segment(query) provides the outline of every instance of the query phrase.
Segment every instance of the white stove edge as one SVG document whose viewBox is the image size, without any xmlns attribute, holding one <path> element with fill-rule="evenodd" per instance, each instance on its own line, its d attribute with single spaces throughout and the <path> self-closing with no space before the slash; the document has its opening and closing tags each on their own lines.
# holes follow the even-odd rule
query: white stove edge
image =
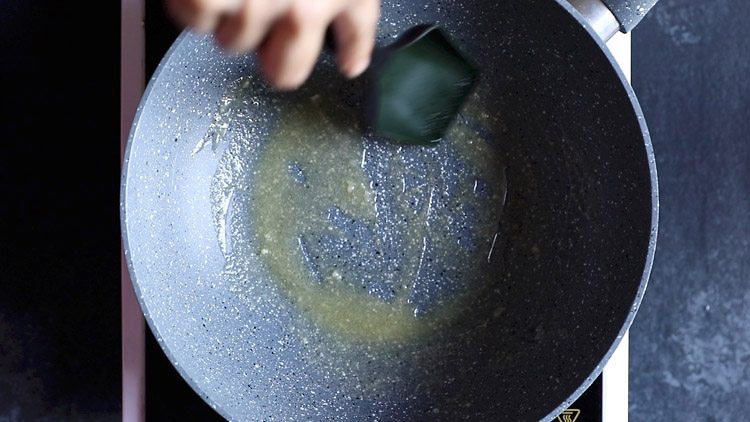
<svg viewBox="0 0 750 422">
<path fill-rule="evenodd" d="M 129 276 L 124 257 L 121 251 L 121 294 L 122 378 L 122 422 L 141 422 L 145 420 L 145 322 L 132 285 Z M 128 138 L 131 125 L 145 85 L 145 40 L 144 21 L 145 13 L 144 0 L 121 0 L 120 90 L 120 129 L 121 159 Z"/>
<path fill-rule="evenodd" d="M 629 354 L 629 331 L 623 338 L 603 370 L 602 407 L 602 422 L 628 422 L 628 388 Z M 631 34 L 618 33 L 609 41 L 607 45 L 629 81 L 631 81 Z"/>
</svg>

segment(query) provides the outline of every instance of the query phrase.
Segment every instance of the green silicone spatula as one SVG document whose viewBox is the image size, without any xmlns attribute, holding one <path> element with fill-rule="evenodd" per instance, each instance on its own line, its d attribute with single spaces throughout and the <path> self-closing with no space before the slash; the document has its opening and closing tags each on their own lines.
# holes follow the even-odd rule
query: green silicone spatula
<svg viewBox="0 0 750 422">
<path fill-rule="evenodd" d="M 453 42 L 443 29 L 433 24 L 414 26 L 405 32 L 392 44 L 375 50 L 371 66 L 364 76 L 366 89 L 364 113 L 364 124 L 376 134 L 396 142 L 411 144 L 429 145 L 438 143 L 447 131 L 474 87 L 478 76 L 478 70 Z M 326 41 L 327 48 L 334 48 L 333 37 L 329 30 Z"/>
<path fill-rule="evenodd" d="M 375 134 L 400 143 L 425 145 L 436 144 L 445 134 L 473 89 L 478 76 L 478 70 L 451 40 L 444 30 L 436 25 L 419 25 L 408 30 L 393 44 L 375 51 L 370 69 L 367 73 L 369 92 L 366 98 L 365 122 Z"/>
</svg>

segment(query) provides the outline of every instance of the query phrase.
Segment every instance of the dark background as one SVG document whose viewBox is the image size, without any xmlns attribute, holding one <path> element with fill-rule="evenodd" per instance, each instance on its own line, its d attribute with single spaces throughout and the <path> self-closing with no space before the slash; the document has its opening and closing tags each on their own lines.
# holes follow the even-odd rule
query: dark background
<svg viewBox="0 0 750 422">
<path fill-rule="evenodd" d="M 662 0 L 633 36 L 633 82 L 650 127 L 659 170 L 661 207 L 658 245 L 651 280 L 640 311 L 631 330 L 630 413 L 633 421 L 726 421 L 747 420 L 750 413 L 750 31 L 748 25 L 750 2 L 743 0 Z"/>
<path fill-rule="evenodd" d="M 0 179 L 0 420 L 120 420 L 119 182 L 119 2 L 98 2 L 94 21 L 78 2 L 6 0 L 0 6 Z M 661 200 L 660 237 L 650 285 L 631 332 L 630 407 L 632 420 L 739 420 L 750 414 L 750 134 L 750 34 L 747 26 L 750 4 L 743 0 L 662 0 L 633 35 L 633 80 L 652 133 L 659 169 Z M 216 416 L 183 384 L 150 337 L 147 346 L 147 409 L 150 420 L 208 420 Z M 164 19 L 159 0 L 149 0 L 146 21 L 149 37 L 147 68 L 151 72 L 176 32 Z"/>
<path fill-rule="evenodd" d="M 76 2 L 7 0 L 0 2 L 0 420 L 101 420 L 118 420 L 120 411 L 120 283 L 118 203 L 119 151 L 119 2 L 96 2 L 95 19 L 85 17 L 83 7 Z"/>
</svg>

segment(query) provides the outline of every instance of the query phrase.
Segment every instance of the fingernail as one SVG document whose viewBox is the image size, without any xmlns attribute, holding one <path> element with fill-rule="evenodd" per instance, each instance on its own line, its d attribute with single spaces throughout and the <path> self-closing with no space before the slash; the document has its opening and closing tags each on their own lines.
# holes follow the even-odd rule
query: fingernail
<svg viewBox="0 0 750 422">
<path fill-rule="evenodd" d="M 361 59 L 350 64 L 346 67 L 345 73 L 347 77 L 351 78 L 355 78 L 362 74 L 369 66 L 370 62 L 370 57 Z"/>
</svg>

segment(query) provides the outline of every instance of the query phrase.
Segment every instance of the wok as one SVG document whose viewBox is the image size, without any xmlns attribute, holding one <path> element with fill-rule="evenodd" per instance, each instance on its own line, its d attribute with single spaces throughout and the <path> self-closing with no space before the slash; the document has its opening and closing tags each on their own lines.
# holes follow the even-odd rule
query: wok
<svg viewBox="0 0 750 422">
<path fill-rule="evenodd" d="M 160 64 L 142 100 L 128 142 L 122 179 L 121 220 L 128 268 L 147 321 L 170 360 L 191 386 L 225 418 L 235 420 L 535 420 L 552 418 L 569 405 L 594 380 L 632 322 L 647 284 L 655 247 L 658 209 L 656 167 L 647 128 L 633 91 L 600 38 L 633 27 L 654 2 L 605 1 L 620 23 L 597 1 L 576 1 L 578 10 L 561 0 L 384 2 L 378 39 L 382 45 L 416 23 L 436 22 L 446 29 L 482 70 L 476 98 L 455 123 L 472 136 L 448 137 L 438 148 L 399 147 L 368 135 L 351 135 L 356 124 L 348 111 L 361 105 L 360 84 L 341 80 L 330 57 L 324 57 L 309 82 L 298 93 L 275 93 L 257 79 L 258 63 L 253 56 L 226 56 L 206 36 L 183 33 Z M 260 187 L 264 160 L 281 137 L 302 133 L 310 126 L 309 140 L 296 146 L 300 161 L 327 148 L 344 157 L 361 152 L 361 172 L 355 176 L 370 183 L 370 202 L 381 209 L 371 226 L 354 222 L 334 200 L 323 218 L 340 237 L 309 232 L 289 254 L 295 260 L 351 247 L 345 261 L 308 261 L 311 281 L 290 280 L 288 257 L 265 260 L 259 214 L 280 233 L 297 221 L 287 215 L 295 200 L 271 181 Z M 398 195 L 402 183 L 409 200 L 448 204 L 453 190 L 474 184 L 465 201 L 456 202 L 456 211 L 438 211 L 422 220 L 392 218 L 411 211 Z M 360 251 L 381 244 L 377 253 L 414 261 L 414 250 L 423 253 L 404 294 L 387 282 L 395 267 Z M 312 279 L 333 262 L 366 267 L 363 280 L 349 280 L 345 296 L 326 297 L 330 283 L 345 283 L 338 272 L 326 272 L 326 281 Z M 452 247 L 431 248 L 438 238 L 417 235 L 416 250 L 403 233 L 428 224 L 436 217 Z M 481 167 L 453 158 L 478 151 L 497 164 Z M 290 161 L 288 176 L 304 185 L 316 175 Z M 336 130 L 347 130 L 353 140 L 332 143 Z M 283 203 L 263 205 L 262 191 Z M 338 313 L 315 309 L 319 300 Z M 474 236 L 480 226 L 494 236 Z M 398 310 L 378 315 L 381 305 Z M 440 257 L 462 262 L 441 265 Z M 476 199 L 477 188 L 490 194 Z"/>
</svg>

